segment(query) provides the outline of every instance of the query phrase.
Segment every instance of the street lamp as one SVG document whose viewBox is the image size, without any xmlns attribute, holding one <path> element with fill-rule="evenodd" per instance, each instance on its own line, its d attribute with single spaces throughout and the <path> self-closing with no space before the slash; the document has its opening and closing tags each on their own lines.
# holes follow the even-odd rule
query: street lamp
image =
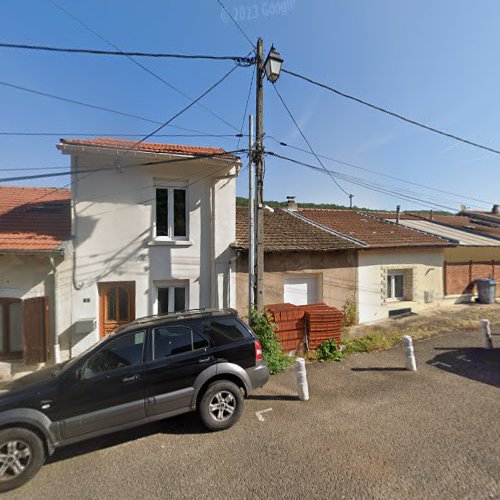
<svg viewBox="0 0 500 500">
<path fill-rule="evenodd" d="M 269 81 L 274 84 L 278 79 L 280 75 L 283 60 L 279 52 L 275 48 L 273 44 L 264 64 L 266 74 Z"/>
</svg>

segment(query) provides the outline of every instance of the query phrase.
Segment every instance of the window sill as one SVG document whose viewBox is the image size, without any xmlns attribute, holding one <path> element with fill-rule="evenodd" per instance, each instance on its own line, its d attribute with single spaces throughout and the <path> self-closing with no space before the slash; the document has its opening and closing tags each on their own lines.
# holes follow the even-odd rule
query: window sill
<svg viewBox="0 0 500 500">
<path fill-rule="evenodd" d="M 409 299 L 387 299 L 386 297 L 385 302 L 385 304 L 388 305 L 397 305 L 399 304 L 412 303 L 416 301 Z"/>
<path fill-rule="evenodd" d="M 155 239 L 148 242 L 146 246 L 158 246 L 181 247 L 189 247 L 193 245 L 193 241 L 187 240 L 167 240 Z"/>
</svg>

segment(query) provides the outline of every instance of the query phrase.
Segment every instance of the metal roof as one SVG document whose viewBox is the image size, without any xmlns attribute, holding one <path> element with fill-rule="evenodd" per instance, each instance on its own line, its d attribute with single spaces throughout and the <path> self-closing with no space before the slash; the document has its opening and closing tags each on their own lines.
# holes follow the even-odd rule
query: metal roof
<svg viewBox="0 0 500 500">
<path fill-rule="evenodd" d="M 500 241 L 494 239 L 449 227 L 433 222 L 426 220 L 414 220 L 402 219 L 399 224 L 432 234 L 452 240 L 457 241 L 460 246 L 500 246 Z"/>
</svg>

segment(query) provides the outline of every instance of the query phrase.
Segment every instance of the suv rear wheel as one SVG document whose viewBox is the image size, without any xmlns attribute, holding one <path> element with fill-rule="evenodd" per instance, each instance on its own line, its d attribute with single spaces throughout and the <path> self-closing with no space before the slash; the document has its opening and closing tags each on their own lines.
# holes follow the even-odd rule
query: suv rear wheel
<svg viewBox="0 0 500 500">
<path fill-rule="evenodd" d="M 238 386 L 232 382 L 225 380 L 220 380 L 210 384 L 200 400 L 198 407 L 198 413 L 205 427 L 212 431 L 217 431 L 227 429 L 236 423 L 239 419 L 242 413 L 244 404 L 244 398 Z"/>
<path fill-rule="evenodd" d="M 22 485 L 33 477 L 44 463 L 45 457 L 45 452 L 43 444 L 40 438 L 34 433 L 29 430 L 22 428 L 8 428 L 0 431 L 0 492 L 4 492 L 18 487 Z"/>
</svg>

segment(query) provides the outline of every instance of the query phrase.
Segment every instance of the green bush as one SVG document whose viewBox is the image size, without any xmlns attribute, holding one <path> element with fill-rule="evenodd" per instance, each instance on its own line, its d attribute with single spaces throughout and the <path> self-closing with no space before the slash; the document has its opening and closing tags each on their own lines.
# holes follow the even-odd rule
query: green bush
<svg viewBox="0 0 500 500">
<path fill-rule="evenodd" d="M 276 335 L 277 326 L 266 313 L 260 314 L 255 311 L 253 311 L 251 315 L 251 325 L 253 330 L 261 342 L 264 359 L 267 363 L 271 374 L 275 374 L 284 370 L 294 363 L 292 358 L 282 353 L 281 343 L 280 342 Z"/>
<path fill-rule="evenodd" d="M 357 324 L 357 318 L 358 314 L 355 300 L 348 299 L 345 303 L 343 307 L 343 327 L 349 327 Z"/>
<path fill-rule="evenodd" d="M 343 354 L 338 347 L 336 342 L 332 337 L 322 343 L 316 350 L 316 359 L 321 362 L 325 362 L 331 360 L 340 361 L 344 359 L 344 355 Z"/>
</svg>

